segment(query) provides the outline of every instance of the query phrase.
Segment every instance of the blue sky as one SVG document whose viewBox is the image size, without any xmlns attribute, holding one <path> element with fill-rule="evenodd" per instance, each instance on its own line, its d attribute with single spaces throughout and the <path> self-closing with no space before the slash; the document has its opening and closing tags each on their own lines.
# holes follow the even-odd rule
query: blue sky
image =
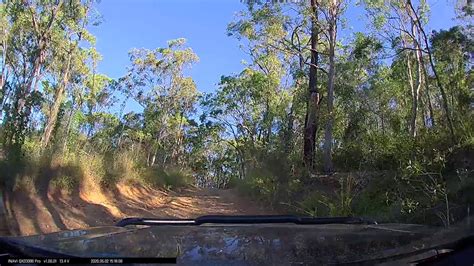
<svg viewBox="0 0 474 266">
<path fill-rule="evenodd" d="M 221 76 L 240 72 L 243 68 L 241 61 L 247 58 L 245 54 L 239 47 L 239 43 L 235 38 L 226 36 L 227 24 L 233 20 L 238 12 L 246 8 L 240 0 L 101 0 L 96 7 L 98 12 L 103 16 L 103 22 L 98 26 L 89 28 L 96 37 L 97 41 L 96 45 L 103 58 L 98 67 L 98 71 L 115 79 L 123 76 L 129 63 L 128 51 L 133 48 L 146 48 L 150 49 L 166 46 L 167 40 L 184 37 L 188 40 L 188 44 L 200 58 L 200 62 L 195 65 L 190 72 L 201 92 L 210 92 L 214 90 Z M 446 28 L 454 25 L 454 0 L 430 0 L 429 4 L 431 8 L 431 16 L 428 33 L 432 29 Z M 362 8 L 351 4 L 347 10 L 345 16 L 348 27 L 341 31 L 341 38 L 349 40 L 353 32 L 367 30 L 367 22 Z M 131 102 L 127 104 L 126 111 L 135 110 L 139 107 L 136 103 Z"/>
</svg>

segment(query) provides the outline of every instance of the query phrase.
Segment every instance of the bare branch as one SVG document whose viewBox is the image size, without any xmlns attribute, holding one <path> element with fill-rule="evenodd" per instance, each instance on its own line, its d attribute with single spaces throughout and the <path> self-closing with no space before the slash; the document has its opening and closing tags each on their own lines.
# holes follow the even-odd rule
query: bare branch
<svg viewBox="0 0 474 266">
<path fill-rule="evenodd" d="M 318 66 L 309 62 L 304 62 L 304 64 L 309 65 L 311 67 L 317 68 L 317 69 L 322 71 L 323 73 L 328 74 L 328 73 L 325 69 Z"/>
</svg>

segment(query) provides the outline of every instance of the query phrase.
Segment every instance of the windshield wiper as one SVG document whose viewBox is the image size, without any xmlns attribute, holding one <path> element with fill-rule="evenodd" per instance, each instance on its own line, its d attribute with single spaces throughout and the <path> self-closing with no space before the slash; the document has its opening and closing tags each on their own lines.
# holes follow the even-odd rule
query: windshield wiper
<svg viewBox="0 0 474 266">
<path fill-rule="evenodd" d="M 301 225 L 333 224 L 377 224 L 377 222 L 359 217 L 304 217 L 289 215 L 267 215 L 245 216 L 208 215 L 210 216 L 202 216 L 195 219 L 168 219 L 146 218 L 124 218 L 115 225 L 122 227 L 130 225 L 147 225 L 151 226 L 170 225 L 182 225 L 187 226 L 192 225 L 215 224 L 271 224 L 275 223 L 279 224 L 284 223 L 291 223 Z"/>
</svg>

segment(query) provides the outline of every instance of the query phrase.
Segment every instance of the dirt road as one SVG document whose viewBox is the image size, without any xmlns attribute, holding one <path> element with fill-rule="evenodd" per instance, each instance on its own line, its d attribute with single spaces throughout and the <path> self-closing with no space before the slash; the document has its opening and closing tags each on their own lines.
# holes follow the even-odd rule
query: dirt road
<svg viewBox="0 0 474 266">
<path fill-rule="evenodd" d="M 95 226 L 112 225 L 121 219 L 128 217 L 193 218 L 201 215 L 220 214 L 237 215 L 272 214 L 273 211 L 248 198 L 241 196 L 234 190 L 188 188 L 180 191 L 166 191 L 138 185 L 121 185 L 107 191 L 91 187 L 78 189 L 78 191 L 66 194 L 57 191 L 52 192 L 45 189 L 34 192 L 24 192 L 19 191 L 12 193 L 5 203 L 9 214 L 9 226 L 12 235 L 29 235 L 52 232 L 69 229 L 81 229 Z"/>
</svg>

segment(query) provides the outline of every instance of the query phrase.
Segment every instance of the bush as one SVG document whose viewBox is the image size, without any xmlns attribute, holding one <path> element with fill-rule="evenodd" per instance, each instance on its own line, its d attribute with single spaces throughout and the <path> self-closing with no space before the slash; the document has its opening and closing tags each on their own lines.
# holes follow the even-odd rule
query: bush
<svg viewBox="0 0 474 266">
<path fill-rule="evenodd" d="M 369 186 L 362 190 L 362 192 L 353 199 L 353 210 L 355 215 L 359 216 L 368 217 L 379 222 L 393 222 L 400 218 L 399 217 L 401 212 L 400 208 L 400 204 L 395 198 L 397 184 L 396 183 L 393 176 L 380 176 L 372 181 Z"/>
<path fill-rule="evenodd" d="M 62 176 L 54 177 L 52 178 L 49 184 L 50 188 L 54 190 L 60 190 L 65 192 L 70 193 L 72 192 L 74 188 L 77 188 L 79 184 L 79 180 L 77 180 L 77 177 L 74 177 L 66 175 L 60 175 Z"/>
<path fill-rule="evenodd" d="M 84 175 L 83 166 L 76 160 L 71 156 L 64 156 L 62 157 L 54 156 L 49 160 L 45 159 L 42 164 L 41 169 L 41 174 L 39 178 L 45 180 L 49 180 L 49 188 L 55 190 L 59 190 L 64 192 L 71 193 L 74 189 L 79 187 L 79 184 L 84 180 Z"/>
<path fill-rule="evenodd" d="M 15 191 L 20 190 L 32 193 L 36 193 L 37 192 L 36 183 L 36 178 L 35 176 L 27 175 L 20 175 L 22 176 L 17 176 L 13 181 L 12 191 Z"/>
<path fill-rule="evenodd" d="M 159 187 L 164 187 L 168 189 L 173 189 L 195 184 L 193 176 L 189 171 L 173 168 L 162 169 L 158 167 L 145 168 L 136 158 L 136 154 L 125 151 L 104 154 L 88 153 L 83 150 L 78 150 L 74 152 L 55 152 L 51 149 L 44 150 L 41 154 L 36 151 L 38 144 L 32 142 L 24 148 L 28 151 L 22 157 L 18 157 L 13 161 L 5 160 L 0 162 L 0 170 L 8 175 L 3 177 L 4 184 L 11 190 L 22 189 L 28 191 L 35 191 L 40 182 L 47 182 L 50 189 L 70 192 L 82 184 L 99 187 L 113 187 L 119 182 L 137 183 L 144 183 Z"/>
<path fill-rule="evenodd" d="M 327 203 L 329 200 L 329 198 L 319 192 L 313 192 L 305 197 L 304 200 L 303 200 L 298 203 L 299 207 L 299 209 L 307 215 L 309 215 L 315 217 L 325 216 L 329 216 L 331 212 L 334 212 Z"/>
<path fill-rule="evenodd" d="M 342 148 L 336 150 L 334 156 L 334 162 L 337 168 L 348 171 L 355 170 L 393 170 L 398 168 L 402 162 L 412 157 L 411 152 L 413 149 L 413 141 L 409 137 L 404 135 L 398 136 L 392 136 L 379 133 L 372 133 L 363 136 L 361 140 L 346 143 Z"/>
<path fill-rule="evenodd" d="M 145 170 L 143 174 L 143 178 L 144 182 L 155 187 L 163 187 L 167 189 L 173 189 L 188 186 L 194 184 L 194 179 L 192 175 L 187 171 L 174 168 L 165 169 L 158 167 L 152 167 L 146 170 Z"/>
<path fill-rule="evenodd" d="M 94 185 L 99 186 L 104 185 L 105 178 L 106 174 L 106 170 L 104 166 L 103 156 L 96 154 L 89 154 L 85 152 L 79 152 L 74 159 L 78 167 L 82 168 L 84 175 L 84 181 Z"/>
<path fill-rule="evenodd" d="M 121 152 L 116 154 L 110 154 L 104 155 L 103 160 L 104 168 L 105 172 L 104 176 L 101 181 L 101 186 L 109 187 L 114 185 L 120 182 L 127 182 L 131 181 L 138 182 L 140 181 L 140 168 L 134 157 L 130 152 L 126 151 Z"/>
<path fill-rule="evenodd" d="M 190 186 L 188 185 L 193 185 L 194 181 L 194 179 L 192 175 L 189 171 L 185 170 L 181 170 L 173 168 L 165 170 L 166 175 L 163 176 L 164 180 L 164 185 L 171 188 L 171 189 L 181 187 Z"/>
<path fill-rule="evenodd" d="M 62 190 L 70 192 L 73 188 L 78 186 L 84 175 L 82 170 L 82 166 L 71 156 L 66 153 L 64 156 L 54 153 L 50 150 L 43 151 L 42 154 L 29 149 L 28 144 L 22 157 L 9 160 L 3 161 L 0 169 L 2 173 L 8 173 L 8 175 L 1 178 L 5 181 L 6 187 L 9 191 L 23 190 L 29 192 L 36 193 L 38 188 L 43 187 L 47 189 Z M 34 145 L 30 143 L 32 149 Z"/>
<path fill-rule="evenodd" d="M 321 192 L 315 192 L 311 193 L 302 200 L 299 204 L 302 210 L 307 214 L 314 216 L 350 216 L 354 213 L 352 209 L 355 187 L 355 180 L 350 174 L 349 176 L 341 177 L 339 180 L 340 187 L 335 192 L 332 196 Z"/>
<path fill-rule="evenodd" d="M 285 154 L 277 151 L 267 151 L 259 153 L 262 158 L 258 161 L 253 161 L 253 167 L 248 168 L 246 175 L 243 179 L 233 177 L 229 183 L 231 187 L 235 187 L 243 194 L 260 199 L 272 205 L 278 203 L 280 203 L 282 198 L 287 199 L 290 193 L 301 188 L 302 184 L 301 180 L 292 178 L 292 174 L 290 168 L 289 160 Z"/>
<path fill-rule="evenodd" d="M 246 178 L 237 182 L 237 189 L 243 194 L 258 198 L 270 203 L 274 203 L 277 191 L 278 191 L 278 179 L 271 171 L 261 168 L 257 169 L 254 169 L 249 172 Z"/>
</svg>

